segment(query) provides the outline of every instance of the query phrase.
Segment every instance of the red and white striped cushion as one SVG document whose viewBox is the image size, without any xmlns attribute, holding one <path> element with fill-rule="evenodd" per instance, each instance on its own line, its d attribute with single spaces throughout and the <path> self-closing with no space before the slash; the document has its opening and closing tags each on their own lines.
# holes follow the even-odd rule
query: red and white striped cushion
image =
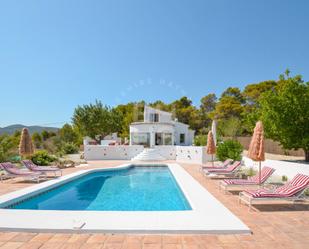
<svg viewBox="0 0 309 249">
<path fill-rule="evenodd" d="M 244 191 L 251 196 L 256 198 L 273 197 L 279 197 L 277 198 L 284 197 L 291 197 L 303 190 L 307 187 L 309 186 L 309 176 L 308 176 L 301 174 L 297 174 L 292 180 L 292 181 L 288 183 L 283 186 L 276 189 L 276 190 L 272 192 L 269 190 L 265 189 L 261 189 L 253 191 L 248 191 L 250 190 Z"/>
<path fill-rule="evenodd" d="M 254 181 L 252 181 L 244 179 L 225 179 L 223 180 L 226 184 L 231 185 L 250 185 L 252 184 L 253 185 L 257 183 Z"/>
<path fill-rule="evenodd" d="M 223 169 L 209 169 L 206 171 L 211 172 L 230 172 L 234 171 L 237 167 L 239 167 L 241 163 L 239 162 L 241 161 L 235 161 L 233 164 L 228 166 L 227 168 Z"/>
<path fill-rule="evenodd" d="M 229 179 L 223 180 L 226 184 L 233 185 L 250 185 L 259 184 L 259 176 L 258 174 L 254 176 L 247 179 L 248 180 L 242 179 Z M 267 167 L 263 167 L 263 168 L 261 171 L 261 183 L 264 183 L 275 170 L 273 168 Z"/>
<path fill-rule="evenodd" d="M 264 166 L 261 171 L 261 183 L 264 183 L 270 176 L 275 170 L 275 169 L 265 166 Z M 259 173 L 257 173 L 257 174 L 249 178 L 248 180 L 255 182 L 258 184 L 259 182 Z"/>
<path fill-rule="evenodd" d="M 290 185 L 296 186 L 298 185 L 305 184 L 309 182 L 309 176 L 302 174 L 297 174 L 292 180 L 290 183 Z"/>
</svg>

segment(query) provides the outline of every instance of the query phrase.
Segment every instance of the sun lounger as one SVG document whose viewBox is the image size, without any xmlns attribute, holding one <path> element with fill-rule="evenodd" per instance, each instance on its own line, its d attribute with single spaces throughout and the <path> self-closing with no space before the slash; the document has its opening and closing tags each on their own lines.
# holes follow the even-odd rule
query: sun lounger
<svg viewBox="0 0 309 249">
<path fill-rule="evenodd" d="M 239 169 L 240 169 L 241 163 L 240 161 L 235 161 L 234 163 L 230 165 L 225 168 L 220 168 L 204 169 L 203 171 L 206 176 L 212 178 L 229 178 L 234 177 L 235 179 L 235 176 Z"/>
<path fill-rule="evenodd" d="M 219 188 L 225 191 L 241 191 L 249 189 L 255 189 L 259 187 L 259 173 L 257 173 L 257 174 L 247 179 L 226 179 L 219 182 Z M 261 184 L 265 183 L 268 180 L 275 170 L 275 169 L 265 166 L 264 166 L 261 171 Z"/>
<path fill-rule="evenodd" d="M 251 209 L 252 205 L 257 204 L 273 204 L 284 201 L 291 202 L 302 200 L 303 194 L 305 190 L 309 187 L 309 176 L 302 174 L 297 174 L 292 180 L 292 181 L 284 185 L 273 190 L 265 189 L 251 190 L 247 190 L 239 194 L 239 202 L 244 203 L 249 205 L 249 209 Z"/>
<path fill-rule="evenodd" d="M 13 164 L 9 162 L 5 162 L 7 163 L 0 163 L 1 166 L 4 171 L 6 171 L 7 174 L 3 177 L 1 175 L 1 181 L 5 178 L 14 178 L 21 177 L 28 180 L 32 180 L 38 182 L 40 181 L 40 177 L 43 175 L 39 172 L 35 172 L 25 171 L 18 168 Z"/>
<path fill-rule="evenodd" d="M 39 166 L 33 163 L 32 161 L 28 160 L 23 160 L 22 162 L 24 166 L 30 170 L 31 171 L 35 172 L 39 172 L 43 174 L 52 173 L 53 173 L 56 178 L 57 174 L 58 172 L 60 177 L 61 175 L 62 177 L 62 171 L 58 167 L 52 166 Z"/>
<path fill-rule="evenodd" d="M 224 161 L 225 162 L 216 163 L 213 165 L 210 163 L 205 164 L 207 165 L 202 165 L 200 168 L 200 170 L 207 169 L 205 170 L 210 169 L 221 169 L 225 168 L 233 162 L 233 160 L 232 159 L 228 159 Z"/>
</svg>

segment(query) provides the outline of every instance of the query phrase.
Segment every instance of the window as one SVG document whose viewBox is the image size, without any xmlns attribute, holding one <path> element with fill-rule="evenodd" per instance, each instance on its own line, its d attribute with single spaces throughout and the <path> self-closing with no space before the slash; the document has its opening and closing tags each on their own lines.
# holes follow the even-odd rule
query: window
<svg viewBox="0 0 309 249">
<path fill-rule="evenodd" d="M 172 145 L 172 133 L 164 133 L 164 145 Z"/>
<path fill-rule="evenodd" d="M 151 113 L 150 116 L 150 122 L 159 122 L 159 114 L 155 113 Z"/>
<path fill-rule="evenodd" d="M 131 141 L 132 139 L 131 144 L 134 145 L 143 145 L 147 147 L 151 146 L 150 145 L 150 133 L 131 133 Z"/>
<path fill-rule="evenodd" d="M 180 134 L 180 141 L 181 145 L 183 143 L 185 143 L 185 134 L 181 133 L 183 134 Z"/>
</svg>

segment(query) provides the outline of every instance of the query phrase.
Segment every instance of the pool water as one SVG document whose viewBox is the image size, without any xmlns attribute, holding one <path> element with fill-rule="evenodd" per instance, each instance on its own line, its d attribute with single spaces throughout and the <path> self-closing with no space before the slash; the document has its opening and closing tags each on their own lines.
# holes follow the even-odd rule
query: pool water
<svg viewBox="0 0 309 249">
<path fill-rule="evenodd" d="M 10 207 L 14 209 L 51 210 L 74 210 L 119 211 L 166 211 L 191 210 L 191 207 L 177 183 L 174 177 L 167 166 L 157 166 L 153 167 L 149 166 L 132 166 L 125 169 L 93 172 L 48 191 Z"/>
</svg>

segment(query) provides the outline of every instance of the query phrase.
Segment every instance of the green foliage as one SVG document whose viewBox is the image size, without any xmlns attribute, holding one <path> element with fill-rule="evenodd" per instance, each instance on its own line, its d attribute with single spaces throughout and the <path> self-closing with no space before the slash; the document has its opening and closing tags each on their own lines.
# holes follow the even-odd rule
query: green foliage
<svg viewBox="0 0 309 249">
<path fill-rule="evenodd" d="M 32 155 L 31 159 L 35 164 L 43 166 L 48 165 L 53 162 L 57 160 L 57 158 L 55 156 L 49 155 L 47 151 L 43 150 L 38 150 Z"/>
<path fill-rule="evenodd" d="M 35 148 L 39 149 L 37 148 L 41 148 L 43 139 L 42 140 L 42 136 L 39 134 L 41 133 L 35 132 L 32 134 L 32 140 L 35 147 Z"/>
<path fill-rule="evenodd" d="M 209 94 L 205 96 L 199 101 L 201 102 L 200 107 L 201 111 L 207 113 L 209 113 L 215 110 L 216 103 L 217 99 L 215 94 Z"/>
<path fill-rule="evenodd" d="M 300 148 L 304 150 L 306 155 L 306 160 L 309 161 L 309 83 L 304 83 L 300 76 L 288 77 L 281 76 L 276 88 L 263 94 L 260 102 L 261 104 L 261 115 L 265 130 L 267 136 L 277 141 L 286 149 L 298 149 Z"/>
<path fill-rule="evenodd" d="M 241 103 L 244 103 L 245 102 L 245 98 L 243 96 L 243 94 L 242 94 L 240 89 L 236 87 L 229 87 L 222 93 L 221 98 L 229 97 L 233 98 Z"/>
<path fill-rule="evenodd" d="M 9 161 L 11 157 L 18 155 L 18 147 L 19 139 L 18 135 L 14 134 L 13 136 L 10 136 L 6 134 L 0 136 L 0 162 L 2 162 Z"/>
<path fill-rule="evenodd" d="M 57 135 L 55 132 L 43 130 L 41 133 L 41 136 L 43 140 L 44 141 L 48 140 L 48 139 Z"/>
<path fill-rule="evenodd" d="M 122 117 L 122 121 L 118 130 L 117 131 L 119 132 L 119 136 L 123 138 L 127 137 L 128 139 L 129 135 L 129 125 L 133 122 L 142 121 L 143 119 L 143 114 L 144 106 L 145 102 L 141 102 L 135 103 L 131 102 L 125 105 L 118 105 L 115 109 Z"/>
<path fill-rule="evenodd" d="M 218 144 L 217 149 L 216 155 L 220 161 L 223 161 L 227 159 L 240 160 L 241 160 L 241 154 L 243 150 L 243 148 L 241 144 L 238 141 L 234 140 L 227 140 L 223 142 Z"/>
<path fill-rule="evenodd" d="M 244 173 L 249 177 L 253 176 L 257 174 L 257 172 L 254 168 L 250 167 L 250 168 L 244 170 Z"/>
<path fill-rule="evenodd" d="M 79 135 L 77 131 L 73 129 L 73 127 L 69 124 L 65 124 L 59 131 L 59 136 L 62 141 L 68 143 L 75 143 L 77 144 L 79 140 Z"/>
<path fill-rule="evenodd" d="M 235 117 L 240 118 L 244 110 L 244 107 L 238 98 L 231 96 L 224 95 L 226 96 L 222 96 L 216 106 L 215 110 L 212 115 L 217 119 L 227 119 L 231 117 Z"/>
<path fill-rule="evenodd" d="M 194 141 L 194 145 L 197 146 L 206 146 L 207 142 L 207 135 L 202 134 L 200 135 L 195 136 Z"/>
<path fill-rule="evenodd" d="M 284 175 L 282 177 L 282 181 L 284 182 L 288 181 L 288 177 Z"/>
<path fill-rule="evenodd" d="M 61 147 L 61 151 L 65 154 L 74 154 L 78 152 L 79 150 L 78 146 L 75 146 L 77 145 L 71 142 L 66 142 L 64 143 L 63 143 Z"/>
<path fill-rule="evenodd" d="M 255 107 L 259 106 L 259 101 L 261 97 L 262 94 L 273 89 L 274 89 L 277 84 L 277 82 L 273 80 L 268 80 L 270 81 L 264 81 L 257 84 L 250 84 L 246 86 L 243 92 L 243 96 L 245 97 L 247 105 L 252 106 L 250 107 L 255 106 Z"/>
<path fill-rule="evenodd" d="M 229 117 L 231 118 L 220 120 L 218 121 L 218 125 L 217 130 L 219 135 L 225 137 L 229 137 L 234 138 L 241 133 L 241 122 L 240 118 L 234 117 Z"/>
<path fill-rule="evenodd" d="M 116 132 L 120 130 L 123 117 L 120 112 L 115 109 L 104 106 L 101 101 L 96 101 L 95 104 L 91 104 L 87 105 L 79 106 L 75 109 L 72 120 L 74 125 L 83 136 L 88 136 L 96 140 L 97 135 L 105 136 L 113 132 Z"/>
</svg>

